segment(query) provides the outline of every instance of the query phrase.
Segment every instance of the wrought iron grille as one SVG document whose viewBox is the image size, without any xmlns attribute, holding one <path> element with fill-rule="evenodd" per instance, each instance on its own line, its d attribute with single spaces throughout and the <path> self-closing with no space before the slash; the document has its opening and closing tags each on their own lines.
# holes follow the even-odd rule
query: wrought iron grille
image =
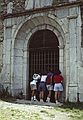
<svg viewBox="0 0 83 120">
<path fill-rule="evenodd" d="M 59 53 L 58 44 L 59 46 L 58 40 L 56 36 L 52 31 L 46 30 L 42 30 L 38 31 L 34 34 L 30 40 L 29 49 L 29 76 L 31 80 L 32 75 L 35 73 L 46 73 L 50 70 L 54 71 L 53 72 L 58 68 L 59 68 Z"/>
</svg>

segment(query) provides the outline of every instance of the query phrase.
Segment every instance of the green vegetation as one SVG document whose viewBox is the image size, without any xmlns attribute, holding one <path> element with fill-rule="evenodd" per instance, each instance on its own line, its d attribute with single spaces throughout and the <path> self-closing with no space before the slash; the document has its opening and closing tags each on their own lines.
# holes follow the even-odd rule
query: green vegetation
<svg viewBox="0 0 83 120">
<path fill-rule="evenodd" d="M 28 112 L 24 110 L 25 111 L 21 110 L 9 108 L 5 108 L 7 109 L 0 109 L 0 120 L 39 120 L 40 118 L 39 119 L 39 114 L 35 113 L 31 114 L 29 110 Z"/>
<path fill-rule="evenodd" d="M 69 120 L 83 120 L 83 103 L 68 103 L 59 108 L 57 108 L 57 111 L 60 111 L 64 113 L 67 113 Z"/>
<path fill-rule="evenodd" d="M 42 106 L 36 105 L 31 105 L 27 104 L 29 105 L 23 104 L 15 104 L 13 100 L 13 102 L 10 102 L 0 101 L 0 120 L 83 120 L 83 103 L 75 104 L 77 103 L 70 103 L 64 104 L 64 105 L 60 107 L 55 107 L 57 106 L 53 107 L 46 106 L 40 105 Z"/>
</svg>

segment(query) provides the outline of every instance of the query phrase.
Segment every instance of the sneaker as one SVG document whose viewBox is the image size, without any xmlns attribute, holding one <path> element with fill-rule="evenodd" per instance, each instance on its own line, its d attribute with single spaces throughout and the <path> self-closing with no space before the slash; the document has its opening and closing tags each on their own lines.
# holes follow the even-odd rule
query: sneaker
<svg viewBox="0 0 83 120">
<path fill-rule="evenodd" d="M 36 101 L 36 96 L 34 96 L 34 101 Z"/>
<path fill-rule="evenodd" d="M 50 98 L 48 96 L 46 102 L 50 102 Z"/>
<path fill-rule="evenodd" d="M 43 99 L 40 99 L 40 102 L 44 102 Z"/>
<path fill-rule="evenodd" d="M 59 103 L 56 99 L 56 101 L 57 106 L 60 102 Z"/>
<path fill-rule="evenodd" d="M 34 100 L 32 96 L 31 99 L 32 102 Z"/>
<path fill-rule="evenodd" d="M 59 106 L 63 105 L 63 103 L 61 103 L 56 100 L 56 105 L 60 105 Z"/>
</svg>

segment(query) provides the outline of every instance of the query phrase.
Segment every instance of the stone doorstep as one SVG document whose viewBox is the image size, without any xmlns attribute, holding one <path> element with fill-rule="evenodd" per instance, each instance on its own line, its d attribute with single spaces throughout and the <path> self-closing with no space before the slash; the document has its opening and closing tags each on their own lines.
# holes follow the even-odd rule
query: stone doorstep
<svg viewBox="0 0 83 120">
<path fill-rule="evenodd" d="M 14 102 L 20 104 L 23 104 L 36 105 L 49 106 L 55 107 L 58 106 L 62 106 L 64 104 L 56 104 L 51 102 L 47 103 L 49 102 L 45 102 L 33 101 L 27 100 L 21 99 L 23 100 L 18 99 Z"/>
</svg>

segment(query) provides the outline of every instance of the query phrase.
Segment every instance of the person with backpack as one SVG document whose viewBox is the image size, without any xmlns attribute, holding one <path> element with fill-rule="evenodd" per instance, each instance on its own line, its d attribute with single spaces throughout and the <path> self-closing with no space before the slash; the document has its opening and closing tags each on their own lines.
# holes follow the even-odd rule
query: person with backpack
<svg viewBox="0 0 83 120">
<path fill-rule="evenodd" d="M 50 102 L 51 97 L 51 93 L 53 89 L 53 82 L 52 77 L 53 79 L 53 73 L 52 72 L 48 72 L 46 80 L 46 85 L 48 92 L 47 98 L 46 102 Z"/>
</svg>

